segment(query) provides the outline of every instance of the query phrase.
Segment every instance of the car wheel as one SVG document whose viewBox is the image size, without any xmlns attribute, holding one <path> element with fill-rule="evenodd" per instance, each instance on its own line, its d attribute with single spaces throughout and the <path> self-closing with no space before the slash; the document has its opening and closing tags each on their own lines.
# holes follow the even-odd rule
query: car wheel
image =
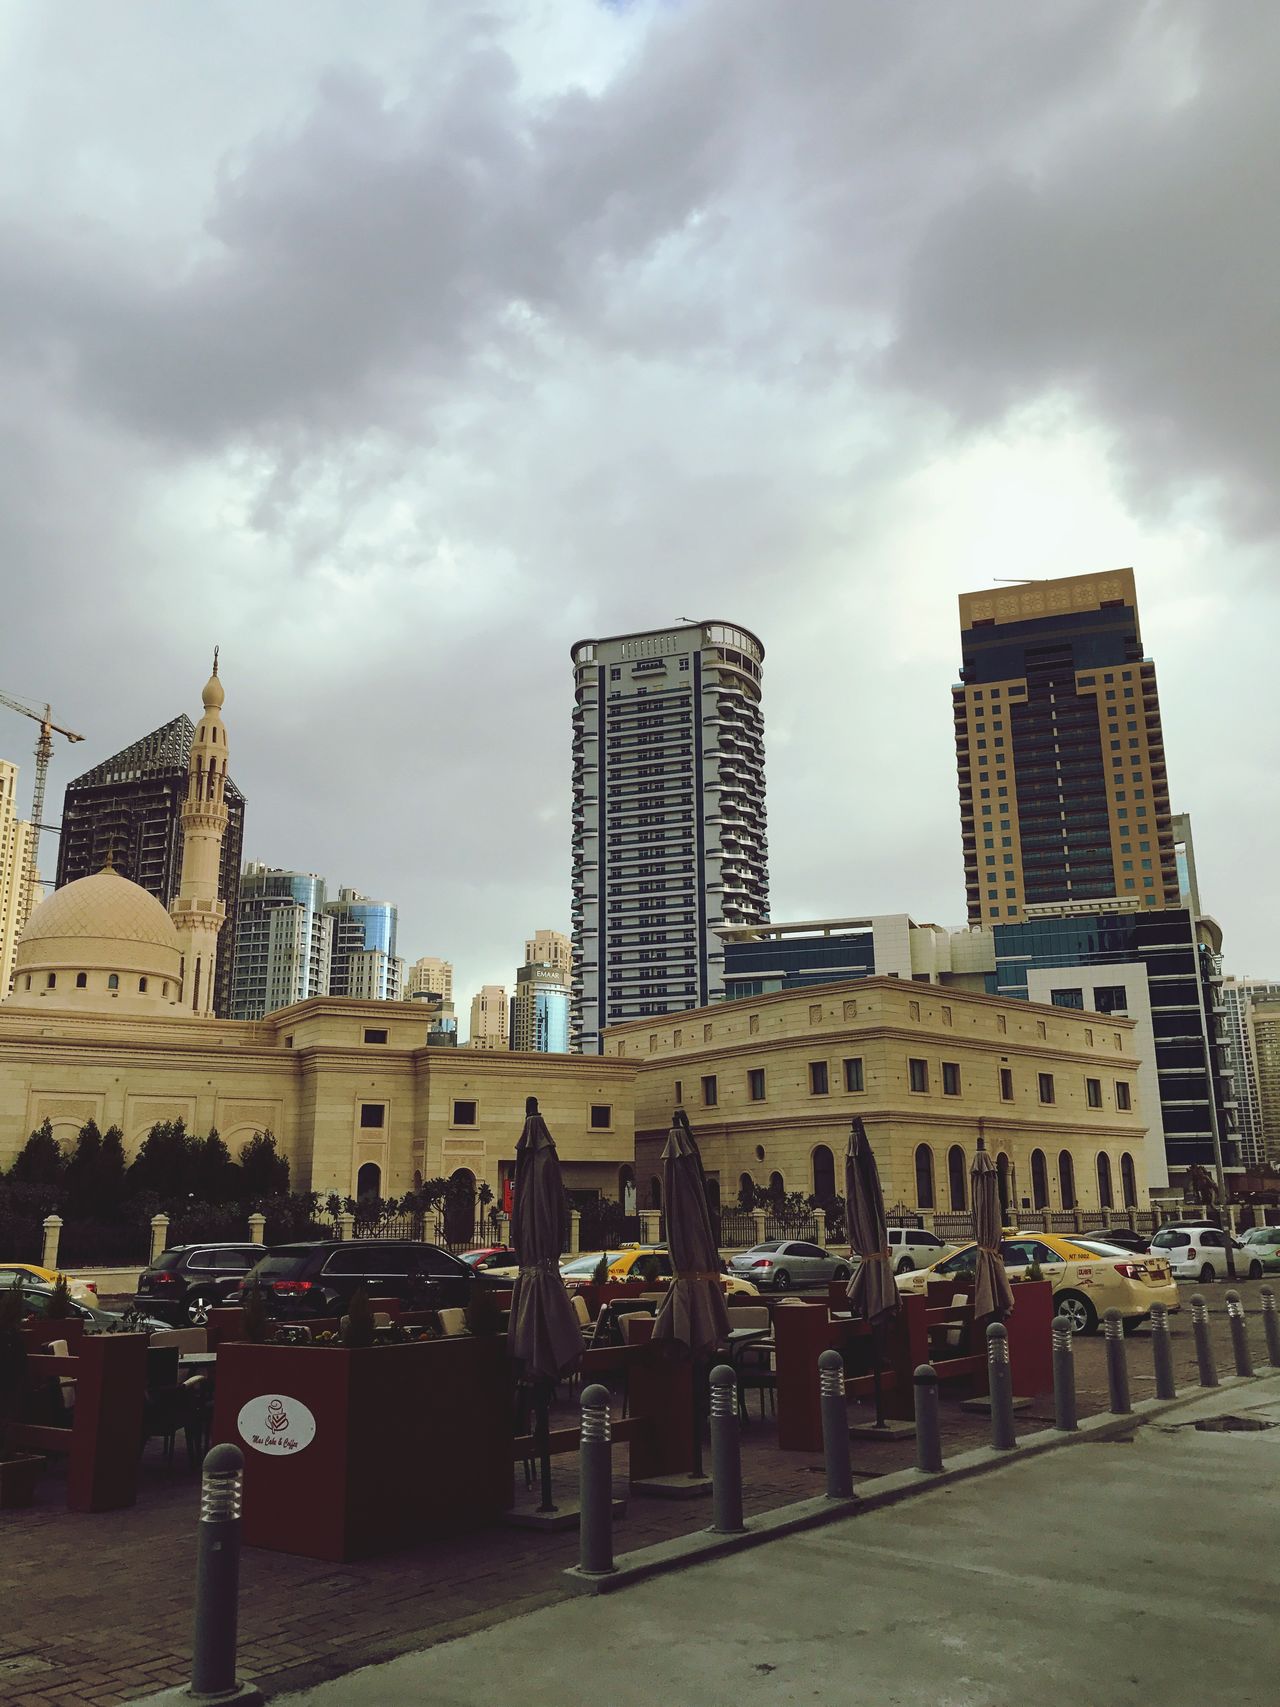
<svg viewBox="0 0 1280 1707">
<path fill-rule="evenodd" d="M 1249 1280 L 1257 1280 L 1262 1278 L 1263 1272 L 1262 1264 L 1259 1261 L 1255 1260 L 1250 1263 L 1248 1274 Z"/>
<path fill-rule="evenodd" d="M 1206 1263 L 1202 1268 L 1198 1277 L 1200 1285 L 1211 1283 L 1216 1279 L 1216 1274 L 1214 1269 L 1211 1264 Z"/>
<path fill-rule="evenodd" d="M 849 1280 L 851 1272 L 849 1268 L 842 1266 L 835 1270 L 832 1278 L 838 1282 L 843 1282 Z"/>
<path fill-rule="evenodd" d="M 1064 1292 L 1056 1298 L 1057 1313 L 1066 1316 L 1070 1322 L 1073 1334 L 1081 1334 L 1088 1335 L 1096 1332 L 1098 1325 L 1098 1314 L 1093 1302 L 1079 1292 Z"/>
<path fill-rule="evenodd" d="M 914 1265 L 912 1259 L 908 1256 L 903 1256 L 898 1263 L 895 1271 L 898 1275 L 914 1271 Z"/>
<path fill-rule="evenodd" d="M 193 1326 L 202 1327 L 207 1325 L 212 1301 L 202 1295 L 197 1295 L 188 1300 L 186 1308 L 187 1321 Z"/>
<path fill-rule="evenodd" d="M 788 1271 L 784 1269 L 777 1272 L 774 1278 L 774 1285 L 777 1290 L 782 1291 L 789 1290 L 791 1283 L 791 1279 Z"/>
</svg>

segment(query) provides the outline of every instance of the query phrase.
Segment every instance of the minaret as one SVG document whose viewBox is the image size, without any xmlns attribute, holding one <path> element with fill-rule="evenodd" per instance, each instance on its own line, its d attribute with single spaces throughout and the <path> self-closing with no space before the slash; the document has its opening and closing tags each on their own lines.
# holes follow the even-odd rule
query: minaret
<svg viewBox="0 0 1280 1707">
<path fill-rule="evenodd" d="M 218 674 L 218 652 L 214 648 L 213 673 L 203 691 L 203 711 L 191 748 L 187 793 L 181 811 L 183 850 L 180 889 L 170 908 L 182 951 L 183 1006 L 192 1014 L 206 1018 L 212 1014 L 218 938 L 226 913 L 225 902 L 218 896 L 222 844 L 228 820 L 225 792 L 227 769 L 227 738 L 220 714 L 225 695 Z"/>
</svg>

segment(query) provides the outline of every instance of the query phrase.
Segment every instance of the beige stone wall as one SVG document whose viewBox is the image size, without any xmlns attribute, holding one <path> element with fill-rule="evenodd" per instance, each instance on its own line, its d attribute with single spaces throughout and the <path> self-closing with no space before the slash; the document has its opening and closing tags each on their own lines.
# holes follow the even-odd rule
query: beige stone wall
<svg viewBox="0 0 1280 1707">
<path fill-rule="evenodd" d="M 1132 1156 L 1139 1193 L 1145 1199 L 1142 1116 L 1130 1021 L 889 979 L 872 980 L 725 1004 L 664 1019 L 615 1027 L 606 1036 L 609 1059 L 636 1060 L 637 1182 L 644 1205 L 674 1107 L 685 1107 L 726 1203 L 734 1197 L 743 1172 L 764 1186 L 776 1171 L 786 1190 L 813 1191 L 813 1152 L 821 1145 L 831 1150 L 839 1193 L 851 1115 L 862 1115 L 879 1162 L 887 1202 L 917 1206 L 916 1148 L 926 1144 L 932 1152 L 935 1208 L 950 1209 L 947 1158 L 953 1146 L 961 1151 L 966 1184 L 980 1129 L 992 1157 L 1009 1156 L 1015 1205 L 1032 1196 L 1032 1152 L 1045 1154 L 1050 1208 L 1063 1207 L 1057 1161 L 1064 1150 L 1073 1160 L 1076 1199 L 1082 1209 L 1099 1206 L 1097 1155 L 1110 1159 L 1114 1202 L 1121 1203 L 1121 1155 Z M 925 1062 L 928 1090 L 911 1089 L 911 1060 Z M 846 1089 L 845 1061 L 861 1062 L 861 1090 Z M 825 1065 L 828 1091 L 815 1095 L 810 1074 L 814 1064 Z M 1054 1102 L 1040 1101 L 1039 1074 L 1052 1074 Z M 943 1064 L 956 1068 L 957 1095 L 945 1094 Z M 749 1075 L 764 1072 L 764 1097 L 753 1101 Z M 1091 1078 L 1099 1085 L 1102 1107 L 1090 1107 L 1086 1085 Z M 1000 1069 L 1012 1074 L 1012 1101 L 1001 1098 Z M 715 1106 L 707 1106 L 702 1080 L 715 1076 Z M 1127 1086 L 1132 1109 L 1118 1107 L 1116 1085 Z"/>
</svg>

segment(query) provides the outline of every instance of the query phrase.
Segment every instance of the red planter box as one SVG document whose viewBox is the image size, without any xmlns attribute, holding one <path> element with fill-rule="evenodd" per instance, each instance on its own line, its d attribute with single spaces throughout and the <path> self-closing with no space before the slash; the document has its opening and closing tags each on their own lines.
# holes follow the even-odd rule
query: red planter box
<svg viewBox="0 0 1280 1707">
<path fill-rule="evenodd" d="M 343 1562 L 408 1546 L 430 1535 L 491 1523 L 512 1503 L 513 1413 L 511 1378 L 503 1337 L 458 1338 L 360 1349 L 223 1342 L 218 1354 L 214 1440 L 236 1443 L 245 1455 L 243 1538 L 248 1545 Z"/>
</svg>

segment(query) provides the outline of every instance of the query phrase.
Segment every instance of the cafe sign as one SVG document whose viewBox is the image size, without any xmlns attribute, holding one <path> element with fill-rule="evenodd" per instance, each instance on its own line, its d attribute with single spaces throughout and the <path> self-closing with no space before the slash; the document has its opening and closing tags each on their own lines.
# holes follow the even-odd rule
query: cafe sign
<svg viewBox="0 0 1280 1707">
<path fill-rule="evenodd" d="M 315 1416 L 302 1402 L 285 1395 L 272 1393 L 258 1396 L 248 1401 L 240 1410 L 237 1421 L 239 1435 L 246 1444 L 265 1454 L 275 1456 L 289 1456 L 306 1448 L 314 1438 L 316 1430 Z"/>
</svg>

